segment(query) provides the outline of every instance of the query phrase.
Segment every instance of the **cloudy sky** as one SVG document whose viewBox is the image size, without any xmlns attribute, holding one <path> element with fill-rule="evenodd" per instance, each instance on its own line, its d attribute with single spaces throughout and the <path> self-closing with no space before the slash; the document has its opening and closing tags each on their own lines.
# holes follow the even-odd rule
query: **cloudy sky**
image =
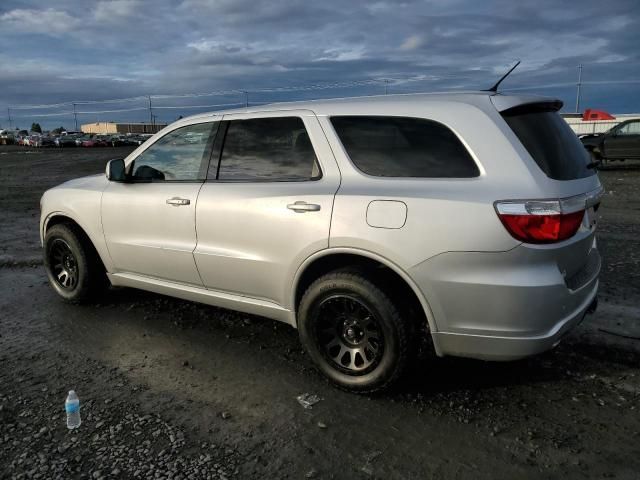
<svg viewBox="0 0 640 480">
<path fill-rule="evenodd" d="M 23 109 L 27 105 L 236 90 L 248 90 L 250 103 L 313 98 L 401 92 L 488 88 L 517 58 L 523 63 L 503 85 L 504 90 L 528 91 L 562 98 L 567 112 L 575 108 L 577 64 L 584 64 L 582 107 L 601 108 L 615 113 L 640 112 L 640 9 L 637 0 L 528 1 L 502 0 L 383 1 L 307 0 L 117 0 L 111 1 L 65 0 L 48 1 L 2 0 L 0 7 L 0 126 L 8 126 L 7 107 L 11 107 L 13 126 L 38 121 L 43 124 L 74 126 L 69 104 L 53 108 Z M 194 106 L 245 102 L 244 93 L 195 97 L 151 98 L 159 122 L 211 108 Z M 77 105 L 80 123 L 101 120 L 145 120 L 149 118 L 146 99 Z M 273 88 L 316 85 L 323 86 L 337 83 L 342 87 L 302 90 Z"/>
</svg>

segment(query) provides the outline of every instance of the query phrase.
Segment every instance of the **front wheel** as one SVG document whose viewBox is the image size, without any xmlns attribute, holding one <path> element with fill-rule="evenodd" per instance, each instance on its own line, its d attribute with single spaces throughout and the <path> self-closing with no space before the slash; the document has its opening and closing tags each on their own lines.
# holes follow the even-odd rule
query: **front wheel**
<svg viewBox="0 0 640 480">
<path fill-rule="evenodd" d="M 80 303 L 91 299 L 108 284 L 104 270 L 97 254 L 91 245 L 89 240 L 80 229 L 71 225 L 59 224 L 51 227 L 46 233 L 44 243 L 44 262 L 49 281 L 53 288 L 64 300 L 74 303 Z"/>
<path fill-rule="evenodd" d="M 345 389 L 358 392 L 374 392 L 388 388 L 400 378 L 409 360 L 413 344 L 409 332 L 411 327 L 389 296 L 360 271 L 338 271 L 324 275 L 310 285 L 299 304 L 298 325 L 301 342 L 321 372 L 332 382 Z"/>
<path fill-rule="evenodd" d="M 603 157 L 598 153 L 593 150 L 590 150 L 590 155 L 592 163 L 599 164 L 601 167 L 606 165 L 609 161 L 607 159 Z"/>
</svg>

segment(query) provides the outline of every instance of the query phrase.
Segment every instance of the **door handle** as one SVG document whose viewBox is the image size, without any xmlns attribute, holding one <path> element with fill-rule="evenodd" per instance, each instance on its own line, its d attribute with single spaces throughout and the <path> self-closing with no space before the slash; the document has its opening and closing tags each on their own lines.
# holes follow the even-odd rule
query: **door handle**
<svg viewBox="0 0 640 480">
<path fill-rule="evenodd" d="M 297 201 L 292 204 L 287 204 L 287 208 L 296 212 L 301 213 L 314 211 L 318 211 L 322 208 L 317 204 L 313 204 L 302 201 Z"/>
<path fill-rule="evenodd" d="M 189 205 L 191 200 L 182 198 L 177 197 L 173 197 L 171 198 L 166 200 L 166 203 L 173 206 L 178 206 Z"/>
</svg>

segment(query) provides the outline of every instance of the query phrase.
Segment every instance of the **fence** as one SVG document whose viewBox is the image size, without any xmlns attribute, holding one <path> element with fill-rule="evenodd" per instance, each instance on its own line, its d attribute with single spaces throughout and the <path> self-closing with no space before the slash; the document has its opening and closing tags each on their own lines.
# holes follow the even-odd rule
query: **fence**
<svg viewBox="0 0 640 480">
<path fill-rule="evenodd" d="M 577 135 L 591 134 L 596 133 L 601 133 L 605 132 L 622 121 L 622 120 L 591 121 L 584 121 L 577 119 L 566 118 L 565 120 Z"/>
</svg>

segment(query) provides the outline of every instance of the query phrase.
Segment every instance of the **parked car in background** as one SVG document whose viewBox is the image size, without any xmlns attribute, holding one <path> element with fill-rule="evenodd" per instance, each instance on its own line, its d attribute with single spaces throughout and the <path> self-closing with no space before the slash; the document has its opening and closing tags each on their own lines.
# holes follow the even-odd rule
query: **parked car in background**
<svg viewBox="0 0 640 480">
<path fill-rule="evenodd" d="M 37 146 L 39 139 L 39 135 L 28 135 L 23 138 L 23 143 L 21 143 L 25 146 Z"/>
<path fill-rule="evenodd" d="M 59 147 L 63 148 L 76 147 L 76 140 L 78 137 L 74 135 L 64 135 L 56 138 L 56 145 Z"/>
<path fill-rule="evenodd" d="M 633 159 L 640 159 L 640 119 L 623 121 L 604 133 L 581 136 L 580 139 L 587 150 L 591 153 L 593 160 L 605 163 L 609 161 Z"/>
<path fill-rule="evenodd" d="M 0 130 L 0 145 L 9 145 L 14 144 L 16 140 L 15 135 L 15 131 L 10 130 L 6 130 L 2 129 L 4 130 Z"/>
<path fill-rule="evenodd" d="M 55 142 L 53 137 L 47 136 L 41 136 L 39 139 L 37 147 L 52 147 L 56 146 Z"/>
<path fill-rule="evenodd" d="M 108 145 L 107 141 L 101 138 L 97 137 L 93 137 L 88 139 L 84 139 L 81 143 L 82 148 L 83 147 L 104 147 L 108 146 Z"/>
<path fill-rule="evenodd" d="M 130 135 L 132 136 L 127 136 L 127 142 L 131 145 L 136 145 L 138 146 L 143 144 L 143 143 L 149 139 L 149 137 L 144 137 L 137 135 Z"/>
<path fill-rule="evenodd" d="M 39 146 L 40 136 L 38 135 L 30 135 L 28 138 L 27 142 L 25 142 L 25 146 L 37 147 Z"/>
<path fill-rule="evenodd" d="M 75 138 L 75 142 L 76 146 L 82 146 L 82 142 L 86 140 L 90 140 L 92 136 L 88 135 L 80 135 Z"/>
<path fill-rule="evenodd" d="M 126 146 L 130 144 L 127 140 L 125 135 L 113 135 L 109 137 L 108 137 L 107 141 L 111 146 L 115 147 L 122 146 Z"/>
<path fill-rule="evenodd" d="M 595 307 L 601 263 L 595 240 L 595 214 L 603 191 L 595 169 L 588 168 L 589 157 L 568 124 L 558 115 L 561 101 L 540 97 L 478 93 L 385 96 L 282 104 L 197 115 L 177 122 L 127 157 L 107 163 L 106 175 L 70 181 L 46 192 L 41 201 L 41 234 L 44 262 L 52 288 L 66 301 L 78 302 L 99 297 L 108 277 L 112 285 L 132 287 L 277 319 L 297 328 L 303 345 L 322 373 L 344 389 L 368 392 L 388 388 L 414 362 L 418 345 L 429 335 L 436 354 L 492 360 L 515 360 L 552 348 Z"/>
</svg>

